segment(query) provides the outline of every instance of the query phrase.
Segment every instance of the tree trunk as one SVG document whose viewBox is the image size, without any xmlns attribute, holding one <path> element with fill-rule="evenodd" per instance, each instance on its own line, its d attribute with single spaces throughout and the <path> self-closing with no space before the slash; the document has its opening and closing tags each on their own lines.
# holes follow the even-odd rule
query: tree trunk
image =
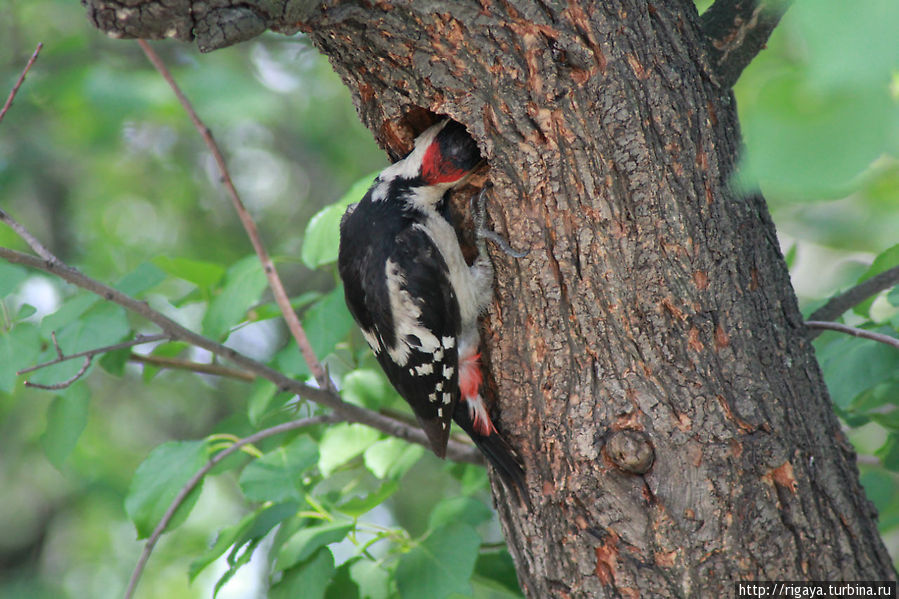
<svg viewBox="0 0 899 599">
<path fill-rule="evenodd" d="M 729 187 L 740 142 L 734 99 L 709 66 L 699 19 L 692 2 L 645 3 L 631 0 L 596 2 L 436 2 L 398 1 L 304 3 L 302 26 L 351 89 L 362 120 L 395 157 L 403 154 L 434 112 L 464 123 L 488 158 L 493 226 L 531 253 L 517 260 L 496 252 L 496 299 L 485 326 L 486 352 L 500 425 L 525 462 L 531 507 L 523 507 L 494 479 L 495 502 L 527 597 L 730 597 L 734 581 L 748 579 L 875 580 L 896 577 L 875 525 L 876 512 L 859 485 L 853 450 L 841 432 L 808 340 L 765 201 L 758 195 L 742 195 Z"/>
</svg>

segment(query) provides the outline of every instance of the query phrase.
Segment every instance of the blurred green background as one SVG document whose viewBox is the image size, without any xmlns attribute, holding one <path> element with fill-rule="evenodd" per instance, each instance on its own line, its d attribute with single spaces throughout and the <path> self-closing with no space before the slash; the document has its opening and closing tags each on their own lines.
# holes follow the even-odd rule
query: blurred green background
<svg viewBox="0 0 899 599">
<path fill-rule="evenodd" d="M 0 206 L 25 225 L 64 261 L 107 283 L 120 281 L 135 270 L 147 278 L 145 297 L 156 308 L 197 329 L 227 331 L 231 323 L 212 323 L 206 311 L 252 250 L 223 192 L 213 162 L 162 78 L 154 71 L 135 42 L 109 40 L 87 24 L 83 8 L 70 0 L 6 1 L 0 4 L 0 95 L 5 98 L 38 41 L 46 45 L 0 129 Z M 270 409 L 275 394 L 258 385 L 129 365 L 94 367 L 89 378 L 58 394 L 25 388 L 12 366 L 34 364 L 46 349 L 47 326 L 39 320 L 62 305 L 71 307 L 77 291 L 40 274 L 26 273 L 0 262 L 0 597 L 120 597 L 142 547 L 123 504 L 137 466 L 165 441 L 203 439 L 213 431 L 245 434 L 268 418 L 288 417 Z M 773 213 L 797 291 L 806 314 L 832 294 L 899 262 L 899 4 L 895 0 L 805 0 L 797 2 L 735 88 L 746 144 L 745 181 L 759 181 Z M 399 406 L 350 329 L 334 272 L 306 241 L 307 224 L 325 206 L 338 202 L 350 186 L 387 163 L 367 130 L 359 124 L 348 94 L 326 61 L 304 38 L 267 34 L 253 41 L 202 56 L 191 46 L 173 42 L 154 44 L 226 153 L 238 189 L 257 222 L 286 284 L 306 310 L 306 326 L 317 326 L 334 375 L 379 405 Z M 899 352 L 873 343 L 826 333 L 815 344 L 838 410 L 859 452 L 863 483 L 880 511 L 880 525 L 893 556 L 899 558 Z M 363 458 L 333 467 L 335 475 L 316 482 L 320 497 L 344 496 L 350 483 L 377 490 L 379 480 L 401 477 L 401 485 L 423 490 L 416 501 L 396 494 L 367 515 L 369 528 L 384 527 L 392 536 L 384 542 L 408 550 L 408 538 L 437 539 L 441 497 L 465 494 L 475 528 L 494 571 L 508 566 L 507 554 L 488 553 L 502 540 L 495 518 L 470 506 L 491 505 L 482 470 L 450 466 L 427 456 L 388 476 L 378 468 L 372 437 Z M 186 566 L 207 548 L 218 530 L 251 513 L 246 490 L 227 474 L 210 478 L 186 524 L 162 540 L 151 559 L 137 597 L 211 597 L 213 585 L 229 567 L 218 559 L 190 585 Z M 229 342 L 292 373 L 304 375 L 293 354 L 279 350 L 287 341 L 281 326 L 267 307 L 248 297 L 239 319 L 253 321 L 230 334 Z M 846 316 L 846 322 L 896 334 L 899 291 L 886 294 Z M 264 559 L 254 560 L 221 589 L 219 597 L 260 597 L 267 574 Z M 95 318 L 113 341 L 147 327 L 123 314 L 88 305 L 73 318 Z M 515 597 L 521 595 L 496 581 L 478 580 L 478 562 L 470 591 L 456 596 Z M 371 582 L 371 598 L 394 594 L 396 582 Z M 26 248 L 8 228 L 0 226 L 0 246 Z M 345 569 L 358 587 L 368 575 L 367 566 Z M 330 549 L 337 567 L 353 550 L 349 545 Z M 202 352 L 169 351 L 196 361 L 209 360 Z M 358 430 L 331 442 L 359 441 Z M 328 442 L 324 431 L 312 431 L 315 441 Z"/>
</svg>

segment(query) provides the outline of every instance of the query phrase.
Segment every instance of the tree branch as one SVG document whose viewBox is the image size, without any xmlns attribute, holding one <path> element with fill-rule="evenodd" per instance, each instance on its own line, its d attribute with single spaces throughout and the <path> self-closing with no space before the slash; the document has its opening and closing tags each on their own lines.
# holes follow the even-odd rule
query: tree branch
<svg viewBox="0 0 899 599">
<path fill-rule="evenodd" d="M 830 330 L 845 333 L 854 336 L 880 342 L 891 346 L 899 350 L 899 339 L 891 336 L 847 325 L 840 323 L 816 321 L 805 321 L 806 327 L 821 330 Z"/>
<path fill-rule="evenodd" d="M 0 209 L 0 221 L 8 225 L 19 237 L 23 239 L 26 243 L 35 253 L 48 262 L 59 263 L 58 258 L 53 254 L 38 240 L 22 225 L 15 220 L 6 212 Z"/>
<path fill-rule="evenodd" d="M 45 260 L 0 246 L 0 257 L 9 262 L 40 270 L 57 276 L 70 283 L 115 303 L 145 318 L 160 327 L 166 335 L 202 348 L 272 382 L 282 391 L 289 391 L 335 411 L 339 417 L 349 422 L 364 424 L 387 434 L 430 448 L 430 444 L 422 429 L 406 424 L 364 408 L 343 401 L 335 392 L 308 385 L 295 380 L 268 366 L 186 328 L 150 307 L 146 302 L 139 301 L 83 274 L 79 271 L 61 262 Z M 454 461 L 483 464 L 483 458 L 474 446 L 451 441 L 447 448 L 447 457 Z"/>
<path fill-rule="evenodd" d="M 92 358 L 97 355 L 148 343 L 165 340 L 170 340 L 169 335 L 139 335 L 131 340 L 112 345 L 97 348 L 68 355 L 64 355 L 60 348 L 56 342 L 55 333 L 52 336 L 57 352 L 57 358 L 53 360 L 17 371 L 16 375 L 21 375 L 54 365 L 62 362 L 83 357 Z"/>
<path fill-rule="evenodd" d="M 324 389 L 332 389 L 332 383 L 315 353 L 296 314 L 293 310 L 290 301 L 274 265 L 262 242 L 255 223 L 242 202 L 232 180 L 224 158 L 208 127 L 202 122 L 189 101 L 180 89 L 169 71 L 160 58 L 145 40 L 139 39 L 138 43 L 150 61 L 163 77 L 169 85 L 212 154 L 221 173 L 223 182 L 234 207 L 262 265 L 277 304 L 310 370 L 320 387 Z"/>
<path fill-rule="evenodd" d="M 899 265 L 882 272 L 872 277 L 839 295 L 833 297 L 809 316 L 809 321 L 831 321 L 839 317 L 846 311 L 878 293 L 899 284 Z M 810 339 L 815 337 L 821 332 L 813 330 L 809 335 Z"/>
<path fill-rule="evenodd" d="M 36 48 L 16 82 L 9 95 L 2 109 L 0 109 L 0 121 L 2 121 L 5 115 L 11 106 L 15 97 L 25 78 L 28 72 L 36 60 L 43 46 L 43 42 L 39 42 Z"/>
<path fill-rule="evenodd" d="M 146 564 L 156 544 L 170 522 L 178 508 L 203 478 L 207 474 L 218 464 L 232 454 L 249 444 L 255 443 L 269 437 L 286 432 L 335 420 L 331 416 L 317 416 L 288 422 L 265 429 L 254 434 L 239 440 L 213 457 L 185 483 L 171 503 L 148 539 L 132 574 L 124 598 L 128 599 L 132 597 Z"/>
<path fill-rule="evenodd" d="M 249 382 L 256 380 L 256 375 L 247 371 L 231 368 L 215 363 L 201 363 L 174 359 L 161 356 L 131 353 L 129 361 L 141 363 L 165 369 L 183 370 L 196 373 L 218 376 Z"/>
<path fill-rule="evenodd" d="M 708 50 L 712 64 L 719 81 L 723 87 L 729 88 L 734 85 L 745 68 L 764 47 L 770 35 L 793 0 L 717 0 L 700 17 L 701 27 L 708 40 Z"/>
</svg>

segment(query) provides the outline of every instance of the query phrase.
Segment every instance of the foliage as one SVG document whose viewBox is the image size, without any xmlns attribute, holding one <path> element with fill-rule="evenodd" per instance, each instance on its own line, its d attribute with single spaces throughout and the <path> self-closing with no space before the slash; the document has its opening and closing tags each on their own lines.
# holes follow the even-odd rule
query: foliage
<svg viewBox="0 0 899 599">
<path fill-rule="evenodd" d="M 268 362 L 293 377 L 307 378 L 310 371 L 284 333 L 257 262 L 220 188 L 206 152 L 163 82 L 132 43 L 103 39 L 86 24 L 78 3 L 45 0 L 0 7 L 2 89 L 9 89 L 38 39 L 47 45 L 0 130 L 0 206 L 25 223 L 64 260 L 161 310 L 183 324 Z M 0 485 L 8 490 L 0 512 L 1 597 L 120 596 L 146 537 L 181 486 L 210 456 L 254 431 L 319 411 L 261 381 L 250 384 L 137 364 L 126 349 L 94 361 L 84 379 L 57 393 L 25 388 L 18 370 L 56 357 L 51 333 L 67 354 L 154 332 L 147 323 L 100 299 L 14 265 L 0 261 Z M 482 467 L 442 464 L 422 449 L 358 425 L 336 424 L 273 437 L 223 461 L 183 505 L 152 558 L 138 597 L 259 596 L 346 598 L 431 597 L 520 598 L 509 553 L 496 547 L 501 538 Z M 899 224 L 899 141 L 897 7 L 889 0 L 852 4 L 803 0 L 790 11 L 765 51 L 746 72 L 736 89 L 747 143 L 743 184 L 756 179 L 770 200 L 806 311 L 841 289 L 899 263 L 899 246 L 890 247 Z M 359 124 L 341 83 L 302 38 L 266 37 L 203 57 L 187 46 L 157 46 L 228 154 L 232 174 L 277 261 L 311 341 L 347 401 L 372 409 L 407 410 L 377 366 L 347 314 L 334 271 L 337 223 L 345 206 L 358 198 L 384 160 Z M 862 481 L 881 513 L 880 528 L 894 543 L 899 526 L 899 355 L 889 347 L 825 332 L 815 344 L 836 407 L 864 459 Z M 895 335 L 899 327 L 898 287 L 844 316 L 848 323 Z M 177 342 L 135 348 L 135 352 L 184 361 L 208 361 L 208 355 Z M 45 385 L 67 380 L 82 366 L 74 360 L 23 377 Z M 10 230 L 1 227 L 0 246 L 26 249 Z"/>
</svg>

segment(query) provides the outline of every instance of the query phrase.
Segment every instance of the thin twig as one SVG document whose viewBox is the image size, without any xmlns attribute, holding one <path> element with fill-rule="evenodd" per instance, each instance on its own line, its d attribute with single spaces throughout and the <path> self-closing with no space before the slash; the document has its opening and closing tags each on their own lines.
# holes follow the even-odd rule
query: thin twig
<svg viewBox="0 0 899 599">
<path fill-rule="evenodd" d="M 153 549 L 177 510 L 191 492 L 209 471 L 226 458 L 248 444 L 252 444 L 278 434 L 327 422 L 333 421 L 333 416 L 315 416 L 285 423 L 265 429 L 247 437 L 241 439 L 214 456 L 184 484 L 175 497 L 148 539 L 138 562 L 131 576 L 124 598 L 129 599 L 133 596 L 134 591 Z"/>
<path fill-rule="evenodd" d="M 16 82 L 9 95 L 0 113 L 0 122 L 2 120 L 12 104 L 14 99 L 28 72 L 36 60 L 43 46 L 43 42 L 39 42 L 36 48 Z"/>
<path fill-rule="evenodd" d="M 891 346 L 899 350 L 899 339 L 888 335 L 874 332 L 840 323 L 819 321 L 806 321 L 805 325 L 809 328 L 823 330 L 830 330 L 845 333 L 854 336 L 880 342 Z"/>
<path fill-rule="evenodd" d="M 275 299 L 294 338 L 311 372 L 321 388 L 331 389 L 331 384 L 326 372 L 315 353 L 296 314 L 293 310 L 288 296 L 272 261 L 262 242 L 256 225 L 240 198 L 232 180 L 224 158 L 208 127 L 200 119 L 187 98 L 180 89 L 164 63 L 145 40 L 139 39 L 138 43 L 150 61 L 168 83 L 214 157 L 222 176 L 223 182 L 241 221 L 262 265 Z"/>
<path fill-rule="evenodd" d="M 157 325 L 167 336 L 207 350 L 219 357 L 230 361 L 242 368 L 274 383 L 278 389 L 296 394 L 333 410 L 345 421 L 364 424 L 387 434 L 429 448 L 430 444 L 422 429 L 343 401 L 335 392 L 306 384 L 292 378 L 266 365 L 186 328 L 142 302 L 100 282 L 61 262 L 52 262 L 0 246 L 0 258 L 10 262 L 46 272 L 119 305 Z M 483 458 L 477 449 L 468 444 L 451 441 L 447 447 L 447 458 L 454 461 L 483 464 Z"/>
<path fill-rule="evenodd" d="M 832 321 L 851 308 L 859 304 L 878 293 L 899 284 L 899 265 L 882 272 L 872 277 L 844 292 L 833 297 L 809 316 L 810 321 Z M 812 331 L 809 336 L 813 338 L 818 335 L 820 331 Z"/>
<path fill-rule="evenodd" d="M 32 250 L 40 257 L 49 262 L 59 262 L 58 258 L 53 254 L 22 225 L 15 220 L 6 212 L 0 209 L 0 222 L 6 223 L 19 237 L 23 239 Z"/>
<path fill-rule="evenodd" d="M 58 383 L 48 384 L 35 383 L 31 381 L 25 381 L 25 386 L 47 390 L 59 390 L 67 388 L 79 379 L 86 373 L 92 362 L 92 357 L 86 357 L 82 366 L 74 375 L 67 379 Z"/>
<path fill-rule="evenodd" d="M 134 339 L 116 344 L 97 348 L 67 355 L 64 355 L 56 340 L 55 331 L 51 336 L 57 351 L 57 358 L 53 360 L 20 370 L 15 373 L 19 376 L 66 361 L 83 357 L 91 358 L 97 355 L 111 352 L 143 344 L 172 339 L 169 335 L 164 334 L 150 335 L 138 335 Z"/>
<path fill-rule="evenodd" d="M 132 353 L 129 358 L 130 361 L 146 364 L 165 369 L 185 370 L 191 372 L 225 377 L 250 382 L 256 380 L 256 375 L 247 371 L 232 368 L 216 363 L 201 363 L 189 361 L 185 361 L 159 356 Z"/>
</svg>

